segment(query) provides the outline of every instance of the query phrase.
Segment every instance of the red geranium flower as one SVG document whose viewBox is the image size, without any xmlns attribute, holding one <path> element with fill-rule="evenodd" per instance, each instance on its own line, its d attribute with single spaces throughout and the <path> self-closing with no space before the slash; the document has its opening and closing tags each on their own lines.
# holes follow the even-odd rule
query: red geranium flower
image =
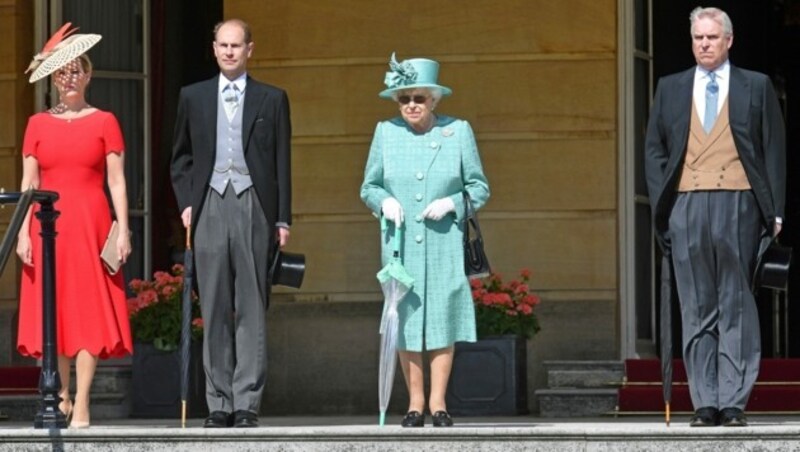
<svg viewBox="0 0 800 452">
<path fill-rule="evenodd" d="M 142 342 L 152 343 L 157 349 L 169 351 L 177 349 L 180 339 L 182 311 L 183 283 L 183 265 L 177 264 L 171 268 L 171 272 L 157 271 L 153 273 L 153 281 L 134 279 L 129 283 L 129 287 L 134 296 L 128 299 L 128 310 L 132 333 L 135 339 Z M 200 315 L 199 301 L 197 295 L 192 291 L 192 325 L 191 332 L 193 340 L 201 340 L 203 333 L 203 324 Z"/>
<path fill-rule="evenodd" d="M 475 307 L 478 336 L 482 337 L 498 335 L 520 335 L 526 338 L 532 338 L 540 329 L 534 309 L 540 302 L 540 298 L 531 292 L 529 283 L 532 272 L 528 269 L 521 269 L 520 278 L 504 283 L 501 275 L 494 273 L 482 280 L 474 279 L 469 282 Z"/>
</svg>

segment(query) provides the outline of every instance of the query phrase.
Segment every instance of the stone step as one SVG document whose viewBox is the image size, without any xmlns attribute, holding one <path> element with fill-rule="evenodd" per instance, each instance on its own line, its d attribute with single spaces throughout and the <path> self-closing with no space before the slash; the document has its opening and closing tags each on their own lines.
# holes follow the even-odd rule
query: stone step
<svg viewBox="0 0 800 452">
<path fill-rule="evenodd" d="M 617 389 L 577 388 L 560 388 L 556 389 L 541 389 L 534 392 L 539 404 L 539 416 L 551 418 L 586 417 L 595 417 L 611 414 L 616 411 L 618 396 Z"/>
<path fill-rule="evenodd" d="M 130 390 L 131 376 L 131 367 L 128 365 L 124 366 L 99 366 L 96 371 L 92 386 L 92 391 L 100 393 L 106 392 L 109 393 L 125 393 Z M 74 371 L 73 369 L 71 381 L 74 390 Z"/>
<path fill-rule="evenodd" d="M 547 373 L 548 388 L 535 390 L 535 396 L 538 402 L 540 416 L 563 418 L 568 417 L 591 417 L 602 416 L 614 413 L 618 405 L 618 397 L 617 388 L 624 378 L 624 364 L 620 361 L 544 361 L 544 365 Z"/>
<path fill-rule="evenodd" d="M 371 424 L 376 418 L 360 421 L 345 417 L 324 419 L 261 419 L 263 427 L 251 429 L 203 429 L 196 425 L 185 429 L 177 428 L 174 423 L 123 424 L 103 425 L 81 430 L 47 430 L 11 427 L 0 428 L 0 452 L 22 452 L 47 450 L 72 451 L 107 451 L 192 452 L 210 450 L 244 451 L 273 450 L 324 452 L 347 450 L 370 451 L 469 450 L 514 452 L 531 451 L 576 451 L 581 450 L 626 452 L 643 450 L 665 452 L 696 450 L 728 451 L 733 450 L 761 451 L 765 452 L 797 450 L 800 428 L 793 418 L 759 420 L 751 417 L 751 427 L 741 429 L 721 428 L 699 429 L 688 427 L 688 417 L 667 427 L 659 420 L 620 421 L 615 419 L 589 422 L 556 422 L 546 419 L 514 418 L 498 421 L 486 419 L 477 422 L 461 423 L 451 428 L 434 428 L 404 429 L 398 426 L 399 416 L 394 416 L 390 426 L 381 427 Z"/>
<path fill-rule="evenodd" d="M 130 366 L 99 366 L 96 371 L 92 386 L 91 401 L 91 415 L 93 419 L 117 419 L 128 418 L 130 411 L 130 402 L 129 391 L 131 374 Z M 0 412 L 12 421 L 32 421 L 34 416 L 39 410 L 41 398 L 40 393 L 12 395 L 0 395 Z M 70 381 L 71 393 L 74 397 L 74 387 L 75 377 L 73 369 Z"/>
<path fill-rule="evenodd" d="M 130 411 L 128 393 L 93 393 L 91 396 L 91 406 L 90 404 L 91 416 L 94 419 L 122 419 L 128 417 Z M 8 420 L 13 421 L 32 421 L 40 408 L 41 396 L 38 394 L 27 394 L 25 395 L 8 395 L 0 396 L 0 412 L 7 416 Z"/>
<path fill-rule="evenodd" d="M 624 364 L 620 361 L 545 361 L 544 364 L 547 374 L 548 388 L 552 389 L 561 388 L 602 388 L 606 389 L 618 386 L 624 379 Z"/>
</svg>

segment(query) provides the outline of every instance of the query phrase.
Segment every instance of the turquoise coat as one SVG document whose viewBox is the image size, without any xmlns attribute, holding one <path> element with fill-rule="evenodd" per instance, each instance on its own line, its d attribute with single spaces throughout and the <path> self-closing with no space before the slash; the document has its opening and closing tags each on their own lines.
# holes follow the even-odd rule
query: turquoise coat
<svg viewBox="0 0 800 452">
<path fill-rule="evenodd" d="M 398 338 L 398 349 L 411 351 L 434 350 L 448 347 L 458 341 L 474 342 L 476 338 L 474 307 L 468 280 L 465 275 L 463 247 L 464 191 L 469 194 L 476 209 L 484 205 L 490 194 L 487 180 L 484 175 L 472 129 L 467 121 L 438 115 L 434 128 L 424 134 L 415 133 L 401 117 L 378 123 L 371 146 L 361 190 L 361 199 L 379 217 L 383 200 L 391 196 L 396 198 L 403 208 L 405 217 L 401 256 L 405 267 L 415 281 L 413 289 L 399 304 L 400 328 Z M 431 201 L 450 196 L 457 209 L 439 221 L 424 219 L 421 214 Z M 391 242 L 395 229 L 392 224 L 382 239 L 382 265 L 386 264 L 392 255 Z"/>
</svg>

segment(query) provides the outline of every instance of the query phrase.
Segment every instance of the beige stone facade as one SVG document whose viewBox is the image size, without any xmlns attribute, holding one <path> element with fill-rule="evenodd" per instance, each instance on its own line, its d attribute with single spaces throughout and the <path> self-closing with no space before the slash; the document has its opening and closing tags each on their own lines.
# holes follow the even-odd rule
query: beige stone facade
<svg viewBox="0 0 800 452">
<path fill-rule="evenodd" d="M 319 0 L 287 1 L 229 0 L 224 3 L 225 17 L 242 17 L 252 25 L 256 51 L 248 66 L 251 76 L 287 89 L 291 103 L 293 127 L 294 220 L 290 250 L 305 252 L 309 265 L 302 291 L 277 290 L 277 305 L 271 348 L 290 347 L 304 325 L 301 303 L 321 316 L 305 326 L 323 331 L 348 330 L 347 305 L 381 301 L 375 274 L 379 267 L 378 224 L 361 202 L 358 193 L 375 122 L 398 114 L 395 104 L 378 98 L 390 54 L 396 51 L 398 59 L 427 56 L 441 62 L 440 81 L 455 92 L 438 106 L 441 112 L 471 121 L 493 196 L 480 215 L 488 253 L 495 270 L 509 277 L 523 267 L 533 270 L 532 286 L 544 300 L 538 309 L 543 330 L 529 345 L 530 391 L 545 384 L 542 359 L 617 359 L 619 352 L 620 269 L 619 261 L 619 127 L 618 0 L 439 0 L 432 2 L 337 1 Z M 6 38 L 0 66 L 0 186 L 15 190 L 20 176 L 19 152 L 25 121 L 33 107 L 33 92 L 22 73 L 32 52 L 32 9 L 28 0 L 0 0 L 0 22 Z M 17 263 L 10 262 L 0 281 L 0 367 L 15 360 L 12 322 L 17 290 Z M 364 321 L 354 322 L 353 340 L 377 341 L 376 331 L 363 330 Z M 11 210 L 0 210 L 0 233 L 6 229 Z M 289 383 L 290 369 L 271 381 Z M 278 351 L 272 364 L 282 366 L 285 354 Z"/>
</svg>

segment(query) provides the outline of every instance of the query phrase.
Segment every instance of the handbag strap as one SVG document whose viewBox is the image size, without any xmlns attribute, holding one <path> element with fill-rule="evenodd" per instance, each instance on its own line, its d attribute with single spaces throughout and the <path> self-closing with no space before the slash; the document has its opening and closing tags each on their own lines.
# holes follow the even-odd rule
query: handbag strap
<svg viewBox="0 0 800 452">
<path fill-rule="evenodd" d="M 471 225 L 475 231 L 475 235 L 477 239 L 482 239 L 482 235 L 478 221 L 476 213 L 472 204 L 471 199 L 468 193 L 464 192 L 465 209 L 466 215 L 466 219 L 468 223 L 466 229 L 465 227 L 464 236 L 466 242 L 470 239 L 470 234 L 469 230 Z"/>
</svg>

